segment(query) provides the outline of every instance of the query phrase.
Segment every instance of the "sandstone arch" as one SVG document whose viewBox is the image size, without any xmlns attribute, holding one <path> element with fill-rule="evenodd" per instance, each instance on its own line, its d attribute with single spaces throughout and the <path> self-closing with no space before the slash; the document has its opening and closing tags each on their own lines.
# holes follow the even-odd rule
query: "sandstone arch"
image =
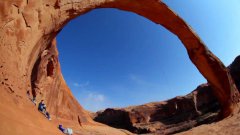
<svg viewBox="0 0 240 135">
<path fill-rule="evenodd" d="M 189 56 L 192 61 L 214 89 L 214 92 L 222 106 L 223 116 L 226 117 L 238 110 L 237 104 L 239 99 L 239 93 L 229 73 L 229 72 L 219 59 L 211 53 L 193 30 L 176 14 L 171 10 L 160 0 L 40 0 L 36 1 L 32 0 L 13 0 L 9 1 L 0 1 L 0 50 L 1 56 L 0 60 L 2 77 L 0 75 L 0 79 L 4 80 L 6 76 L 10 82 L 15 85 L 10 88 L 14 90 L 19 90 L 19 94 L 23 95 L 23 90 L 28 89 L 31 84 L 31 75 L 33 67 L 38 59 L 44 54 L 44 51 L 54 49 L 54 45 L 50 43 L 67 22 L 74 18 L 97 8 L 115 8 L 136 13 L 147 18 L 152 21 L 163 26 L 176 35 L 180 39 L 187 50 Z M 67 99 L 61 98 L 61 102 L 66 106 L 68 106 L 68 111 L 74 110 L 77 117 L 80 112 L 81 120 L 82 122 L 91 121 L 86 114 L 78 104 L 68 89 L 61 75 L 60 67 L 53 67 L 58 74 L 50 73 L 55 75 L 55 79 L 48 84 L 52 90 L 48 94 L 57 93 L 56 99 L 57 98 L 65 95 Z M 65 113 L 56 112 L 57 101 L 52 100 L 52 97 L 47 96 L 52 112 L 60 117 L 75 119 L 79 118 L 72 115 L 70 116 Z M 57 53 L 48 53 L 49 56 L 53 55 L 57 57 Z M 59 92 L 57 91 L 59 88 L 66 89 Z M 59 93 L 68 93 L 66 94 L 59 95 Z M 72 106 L 68 104 L 75 104 Z"/>
</svg>

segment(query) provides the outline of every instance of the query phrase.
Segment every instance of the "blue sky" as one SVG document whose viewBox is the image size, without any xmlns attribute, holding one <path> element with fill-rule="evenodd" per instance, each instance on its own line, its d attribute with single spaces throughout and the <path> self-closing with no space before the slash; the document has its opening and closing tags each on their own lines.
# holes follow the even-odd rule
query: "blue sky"
<svg viewBox="0 0 240 135">
<path fill-rule="evenodd" d="M 63 74 L 66 81 L 75 96 L 84 108 L 91 111 L 95 111 L 110 107 L 124 107 L 132 105 L 140 105 L 148 102 L 165 100 L 177 96 L 186 94 L 192 91 L 200 84 L 207 82 L 193 65 L 189 59 L 186 50 L 176 36 L 166 30 L 161 26 L 133 13 L 112 9 L 97 9 L 79 17 L 69 23 L 66 26 L 57 37 L 60 61 Z M 231 0 L 231 2 L 224 0 L 211 0 L 191 1 L 183 0 L 179 1 L 165 0 L 163 1 L 182 17 L 195 30 L 211 51 L 221 59 L 225 65 L 229 65 L 236 56 L 240 54 L 240 0 Z"/>
</svg>

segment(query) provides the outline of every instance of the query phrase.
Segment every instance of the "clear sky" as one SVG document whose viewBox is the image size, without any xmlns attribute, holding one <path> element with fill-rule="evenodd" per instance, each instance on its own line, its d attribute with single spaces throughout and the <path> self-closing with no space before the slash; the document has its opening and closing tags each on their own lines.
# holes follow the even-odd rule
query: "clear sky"
<svg viewBox="0 0 240 135">
<path fill-rule="evenodd" d="M 132 105 L 139 105 L 149 102 L 165 100 L 177 96 L 186 94 L 192 91 L 200 84 L 206 81 L 191 62 L 184 47 L 177 37 L 160 26 L 140 16 L 133 13 L 112 9 L 97 9 L 79 17 L 69 23 L 66 26 L 57 37 L 61 68 L 65 79 L 70 88 L 77 99 L 84 108 L 91 111 L 95 111 L 110 107 L 124 107 Z M 240 52 L 240 1 L 238 0 L 205 0 L 198 1 L 192 0 L 164 0 L 164 2 L 182 17 L 195 30 L 211 51 L 221 59 L 225 65 L 229 65 Z"/>
</svg>

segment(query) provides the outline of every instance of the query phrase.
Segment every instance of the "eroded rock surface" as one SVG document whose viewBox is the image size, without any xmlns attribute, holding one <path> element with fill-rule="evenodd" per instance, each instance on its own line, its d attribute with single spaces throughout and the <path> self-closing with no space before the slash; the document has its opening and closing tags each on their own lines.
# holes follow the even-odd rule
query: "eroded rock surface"
<svg viewBox="0 0 240 135">
<path fill-rule="evenodd" d="M 193 30 L 187 24 L 185 21 L 165 5 L 162 1 L 150 0 L 40 0 L 36 1 L 32 0 L 6 0 L 0 2 L 0 48 L 1 57 L 0 62 L 4 69 L 1 73 L 8 77 L 10 83 L 16 84 L 10 88 L 13 90 L 20 89 L 29 89 L 33 83 L 31 83 L 33 74 L 34 67 L 40 58 L 44 50 L 46 50 L 56 36 L 67 23 L 73 19 L 94 9 L 99 8 L 116 8 L 118 9 L 136 13 L 156 23 L 161 25 L 176 35 L 180 39 L 187 51 L 190 59 L 211 85 L 213 89 L 214 94 L 217 98 L 222 108 L 222 116 L 225 117 L 238 111 L 239 109 L 237 105 L 239 97 L 239 93 L 228 71 L 219 59 L 214 55 L 208 49 Z M 49 61 L 48 69 L 51 71 L 51 66 L 56 58 Z M 6 77 L 0 77 L 1 81 L 7 78 Z M 47 73 L 51 76 L 51 72 Z"/>
<path fill-rule="evenodd" d="M 108 125 L 114 127 L 119 128 L 123 128 L 135 133 L 148 133 L 167 134 L 171 134 L 187 130 L 199 125 L 204 124 L 211 123 L 218 120 L 218 115 L 220 110 L 220 106 L 217 100 L 214 96 L 211 86 L 208 84 L 202 84 L 196 88 L 193 92 L 185 96 L 180 96 L 166 101 L 160 102 L 155 102 L 142 105 L 138 106 L 134 106 L 125 108 L 110 108 L 96 113 L 94 120 Z M 240 83 L 240 57 L 239 55 L 229 67 L 228 67 L 237 85 Z"/>
<path fill-rule="evenodd" d="M 150 103 L 138 106 L 134 106 L 125 108 L 110 108 L 103 111 L 97 112 L 97 116 L 94 119 L 95 121 L 103 123 L 116 128 L 123 128 L 135 133 L 147 133 L 170 134 L 175 133 L 190 129 L 200 124 L 209 123 L 216 121 L 219 109 L 219 105 L 217 101 L 214 97 L 210 87 L 208 84 L 203 84 L 191 93 L 185 96 L 179 97 L 181 96 L 166 101 Z"/>
<path fill-rule="evenodd" d="M 170 31 L 178 36 L 187 50 L 189 57 L 203 75 L 211 85 L 220 105 L 224 117 L 234 113 L 239 109 L 235 109 L 239 99 L 239 94 L 231 77 L 228 71 L 218 58 L 211 53 L 200 39 L 186 23 L 176 14 L 165 5 L 162 1 L 152 0 L 0 0 L 0 64 L 0 97 L 1 101 L 0 106 L 2 111 L 0 117 L 6 123 L 0 123 L 0 134 L 15 134 L 8 126 L 14 124 L 19 134 L 24 134 L 29 130 L 34 131 L 40 131 L 41 128 L 45 129 L 43 134 L 57 134 L 57 129 L 47 128 L 42 125 L 48 123 L 42 119 L 34 108 L 29 101 L 26 95 L 27 91 L 31 91 L 32 96 L 36 96 L 37 101 L 44 98 L 53 117 L 56 123 L 65 122 L 65 123 L 74 122 L 74 125 L 99 125 L 93 122 L 88 114 L 77 102 L 71 93 L 64 80 L 61 73 L 56 48 L 54 45 L 54 38 L 69 21 L 96 8 L 115 8 L 132 12 L 145 17 L 154 22 L 163 26 Z M 18 121 L 18 113 L 25 120 Z M 54 125 L 48 124 L 48 127 L 55 127 Z M 28 130 L 20 129 L 28 127 Z M 41 133 L 35 132 L 36 135 Z M 37 122 L 33 122 L 35 118 Z"/>
<path fill-rule="evenodd" d="M 240 57 L 239 55 L 229 67 L 228 67 L 233 78 L 237 87 L 238 87 L 238 90 L 240 90 Z"/>
<path fill-rule="evenodd" d="M 44 50 L 42 52 L 40 56 L 36 62 L 34 66 L 31 78 L 31 82 L 33 97 L 36 97 L 37 101 L 40 101 L 41 99 L 45 99 L 48 107 L 48 109 L 53 116 L 57 118 L 66 119 L 68 120 L 79 121 L 80 126 L 83 123 L 93 122 L 92 121 L 88 114 L 80 105 L 76 100 L 70 91 L 70 90 L 66 84 L 61 73 L 60 66 L 58 59 L 58 53 L 56 45 L 56 40 L 52 40 L 54 41 Z"/>
</svg>

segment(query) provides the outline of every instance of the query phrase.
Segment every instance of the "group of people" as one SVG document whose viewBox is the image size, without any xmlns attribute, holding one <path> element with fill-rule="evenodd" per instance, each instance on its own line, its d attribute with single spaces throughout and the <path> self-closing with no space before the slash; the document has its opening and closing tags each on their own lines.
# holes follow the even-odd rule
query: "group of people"
<svg viewBox="0 0 240 135">
<path fill-rule="evenodd" d="M 42 101 L 38 104 L 38 110 L 44 114 L 48 119 L 49 120 L 51 120 L 50 115 L 47 111 L 46 108 L 46 104 L 45 106 L 44 100 L 40 100 Z M 62 124 L 61 126 L 60 124 L 58 128 L 65 134 L 70 135 L 74 134 L 73 133 L 73 130 L 70 128 L 63 128 Z"/>
<path fill-rule="evenodd" d="M 49 112 L 47 110 L 46 103 L 45 105 L 44 100 L 41 100 L 38 105 L 38 111 L 45 115 L 45 116 L 48 120 L 52 120 L 51 119 Z M 70 128 L 63 128 L 63 126 L 61 125 L 58 126 L 59 130 L 61 130 L 64 134 L 71 135 L 73 134 L 73 130 Z M 36 97 L 33 97 L 33 99 L 30 98 L 30 93 L 31 92 L 27 91 L 27 95 L 36 106 Z"/>
<path fill-rule="evenodd" d="M 38 111 L 39 111 L 44 114 L 47 119 L 48 117 L 48 120 L 51 120 L 50 114 L 49 113 L 46 108 L 47 108 L 45 102 L 44 104 L 44 100 L 40 100 L 42 101 L 38 104 Z M 28 89 L 27 94 L 28 98 L 36 105 L 36 97 L 33 97 L 33 99 L 31 99 L 30 92 Z"/>
</svg>

